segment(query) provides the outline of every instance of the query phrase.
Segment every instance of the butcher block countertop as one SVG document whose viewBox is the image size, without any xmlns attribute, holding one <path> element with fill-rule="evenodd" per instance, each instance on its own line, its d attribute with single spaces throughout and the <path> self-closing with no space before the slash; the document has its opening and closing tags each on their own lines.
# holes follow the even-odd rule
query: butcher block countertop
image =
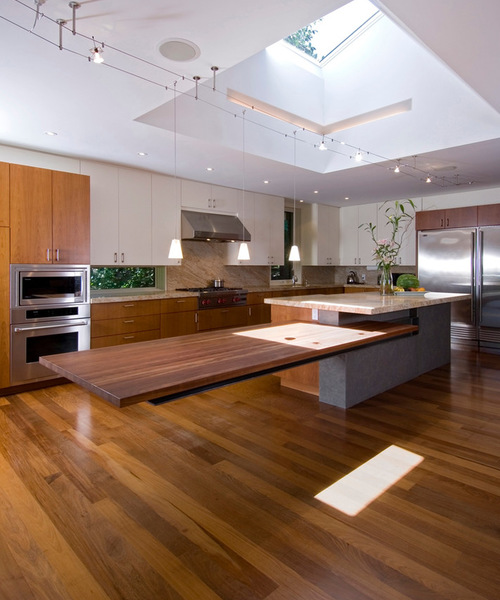
<svg viewBox="0 0 500 600">
<path fill-rule="evenodd" d="M 330 311 L 355 314 L 372 315 L 387 313 L 464 300 L 471 297 L 467 294 L 461 294 L 430 292 L 422 294 L 382 295 L 378 292 L 363 292 L 354 294 L 338 294 L 326 295 L 320 294 L 314 295 L 279 298 L 267 298 L 263 301 L 268 304 Z"/>
<path fill-rule="evenodd" d="M 165 401 L 242 380 L 338 354 L 357 347 L 416 332 L 418 327 L 407 324 L 368 322 L 342 327 L 301 322 L 291 322 L 282 324 L 219 330 L 137 343 L 41 357 L 41 364 L 119 407 L 123 407 L 143 401 Z"/>
</svg>

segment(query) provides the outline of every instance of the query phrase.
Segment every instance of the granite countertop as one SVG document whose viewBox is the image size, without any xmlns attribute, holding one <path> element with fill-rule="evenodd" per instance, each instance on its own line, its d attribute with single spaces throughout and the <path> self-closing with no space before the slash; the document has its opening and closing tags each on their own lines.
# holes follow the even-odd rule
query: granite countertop
<svg viewBox="0 0 500 600">
<path fill-rule="evenodd" d="M 124 302 L 137 301 L 179 298 L 184 297 L 198 297 L 198 292 L 177 291 L 173 291 L 167 291 L 147 292 L 137 295 L 129 295 L 125 293 L 117 295 L 108 295 L 104 294 L 99 296 L 91 294 L 91 304 L 103 303 Z M 323 284 L 325 285 L 314 284 L 306 286 L 302 285 L 291 286 L 290 284 L 279 286 L 267 286 L 245 287 L 250 292 L 262 292 L 266 293 L 280 291 L 290 291 L 295 289 L 300 290 L 306 289 L 309 290 L 321 289 L 333 287 L 344 287 L 344 284 L 332 284 Z M 359 285 L 354 285 L 351 287 L 359 287 Z"/>
<path fill-rule="evenodd" d="M 387 313 L 464 300 L 470 298 L 470 294 L 457 294 L 433 292 L 427 292 L 422 295 L 399 295 L 383 296 L 378 292 L 363 292 L 355 294 L 350 293 L 342 294 L 325 295 L 321 294 L 304 296 L 293 296 L 282 298 L 268 298 L 263 301 L 268 304 L 323 310 L 346 313 L 371 315 Z"/>
</svg>

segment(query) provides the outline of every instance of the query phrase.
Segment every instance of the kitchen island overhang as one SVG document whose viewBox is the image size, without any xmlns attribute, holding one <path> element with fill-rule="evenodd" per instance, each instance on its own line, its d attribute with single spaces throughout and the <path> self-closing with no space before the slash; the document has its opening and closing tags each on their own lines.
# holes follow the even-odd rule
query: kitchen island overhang
<svg viewBox="0 0 500 600">
<path fill-rule="evenodd" d="M 303 319 L 336 326 L 348 326 L 363 317 L 373 322 L 397 322 L 418 324 L 419 330 L 418 335 L 389 341 L 382 347 L 356 349 L 351 352 L 319 361 L 317 383 L 314 375 L 301 373 L 295 377 L 292 371 L 285 374 L 288 378 L 284 387 L 293 390 L 304 391 L 303 381 L 308 380 L 307 393 L 318 397 L 321 402 L 347 408 L 450 362 L 451 344 L 450 331 L 451 303 L 470 299 L 469 294 L 433 293 L 410 294 L 383 296 L 376 292 L 354 294 L 315 295 L 304 297 L 271 298 L 264 301 L 271 304 L 273 324 L 283 319 L 293 319 L 295 314 L 300 314 Z"/>
</svg>

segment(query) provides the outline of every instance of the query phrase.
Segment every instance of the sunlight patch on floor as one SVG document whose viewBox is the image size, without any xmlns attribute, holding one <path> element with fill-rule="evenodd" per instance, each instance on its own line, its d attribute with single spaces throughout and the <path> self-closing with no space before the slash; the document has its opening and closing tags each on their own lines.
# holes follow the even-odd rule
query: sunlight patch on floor
<svg viewBox="0 0 500 600">
<path fill-rule="evenodd" d="M 315 498 L 350 516 L 355 516 L 423 461 L 423 457 L 419 455 L 394 445 L 391 445 L 373 458 L 369 460 L 341 479 L 317 494 Z"/>
</svg>

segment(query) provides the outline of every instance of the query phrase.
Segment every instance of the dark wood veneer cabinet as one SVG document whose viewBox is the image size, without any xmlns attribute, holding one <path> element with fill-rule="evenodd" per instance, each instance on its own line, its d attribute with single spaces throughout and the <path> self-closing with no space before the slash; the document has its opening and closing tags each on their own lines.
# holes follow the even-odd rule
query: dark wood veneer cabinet
<svg viewBox="0 0 500 600">
<path fill-rule="evenodd" d="M 473 227 L 478 225 L 478 206 L 471 206 L 469 207 L 464 207 L 449 209 L 416 212 L 415 217 L 415 226 L 416 230 L 442 229 L 464 227 Z"/>
<path fill-rule="evenodd" d="M 500 204 L 493 204 L 489 205 L 482 205 L 478 206 L 478 226 L 496 225 L 500 225 Z"/>
</svg>

